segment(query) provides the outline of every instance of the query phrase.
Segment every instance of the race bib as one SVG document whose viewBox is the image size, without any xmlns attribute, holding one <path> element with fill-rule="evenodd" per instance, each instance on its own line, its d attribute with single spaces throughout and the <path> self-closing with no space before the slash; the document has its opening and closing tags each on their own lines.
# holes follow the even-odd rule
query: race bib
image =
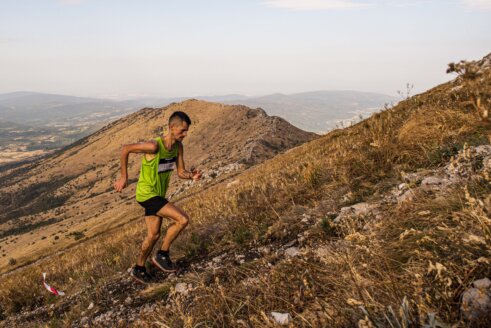
<svg viewBox="0 0 491 328">
<path fill-rule="evenodd" d="M 174 169 L 176 165 L 176 157 L 172 158 L 166 159 L 160 159 L 158 169 L 158 173 L 162 173 L 167 172 L 174 170 Z"/>
</svg>

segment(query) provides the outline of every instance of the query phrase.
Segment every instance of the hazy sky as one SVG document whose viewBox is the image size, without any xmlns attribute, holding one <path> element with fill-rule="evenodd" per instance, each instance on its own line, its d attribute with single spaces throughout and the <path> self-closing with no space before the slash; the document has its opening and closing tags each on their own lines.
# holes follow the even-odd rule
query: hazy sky
<svg viewBox="0 0 491 328">
<path fill-rule="evenodd" d="M 24 90 L 86 96 L 191 96 L 235 93 L 257 95 L 278 92 L 289 93 L 327 89 L 345 89 L 380 92 L 395 95 L 397 90 L 405 90 L 407 82 L 414 84 L 414 92 L 421 92 L 453 77 L 445 73 L 447 63 L 464 59 L 478 59 L 491 52 L 491 0 L 454 0 L 450 1 L 396 0 L 131 0 L 0 0 L 0 93 Z"/>
</svg>

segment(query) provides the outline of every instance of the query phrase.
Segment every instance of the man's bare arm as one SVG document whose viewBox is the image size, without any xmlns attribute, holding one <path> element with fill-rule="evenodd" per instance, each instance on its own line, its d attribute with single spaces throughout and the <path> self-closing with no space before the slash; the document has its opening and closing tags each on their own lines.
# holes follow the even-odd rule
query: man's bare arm
<svg viewBox="0 0 491 328">
<path fill-rule="evenodd" d="M 157 142 L 153 141 L 149 141 L 147 142 L 138 143 L 132 144 L 127 144 L 122 146 L 121 157 L 121 176 L 119 180 L 115 182 L 114 187 L 117 192 L 121 192 L 127 185 L 128 178 L 127 169 L 128 158 L 130 153 L 144 153 L 155 154 L 158 150 L 158 146 Z"/>
<path fill-rule="evenodd" d="M 183 146 L 180 142 L 178 146 L 177 171 L 178 175 L 181 179 L 192 179 L 196 181 L 200 179 L 201 177 L 201 171 L 192 169 L 191 171 L 187 171 L 185 168 L 184 158 L 183 151 Z"/>
</svg>

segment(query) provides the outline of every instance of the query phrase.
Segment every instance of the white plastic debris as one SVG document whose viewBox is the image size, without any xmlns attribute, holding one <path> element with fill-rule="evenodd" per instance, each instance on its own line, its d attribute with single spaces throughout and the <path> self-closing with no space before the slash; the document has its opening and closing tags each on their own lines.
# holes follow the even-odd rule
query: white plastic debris
<svg viewBox="0 0 491 328">
<path fill-rule="evenodd" d="M 65 295 L 65 293 L 54 288 L 50 286 L 46 283 L 46 273 L 43 273 L 43 284 L 46 289 L 50 292 L 56 295 L 61 296 Z"/>
</svg>

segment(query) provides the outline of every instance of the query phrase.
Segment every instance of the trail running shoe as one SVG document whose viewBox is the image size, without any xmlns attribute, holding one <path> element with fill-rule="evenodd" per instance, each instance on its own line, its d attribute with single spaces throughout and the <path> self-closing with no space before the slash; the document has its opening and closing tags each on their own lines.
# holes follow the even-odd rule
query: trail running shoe
<svg viewBox="0 0 491 328">
<path fill-rule="evenodd" d="M 144 284 L 148 284 L 151 283 L 152 279 L 151 275 L 148 273 L 147 273 L 146 269 L 142 269 L 135 267 L 134 267 L 131 272 L 130 275 L 135 280 Z"/>
<path fill-rule="evenodd" d="M 161 270 L 165 272 L 173 272 L 177 271 L 177 267 L 171 260 L 169 256 L 170 255 L 164 255 L 158 252 L 157 253 L 152 259 L 152 263 Z"/>
</svg>

